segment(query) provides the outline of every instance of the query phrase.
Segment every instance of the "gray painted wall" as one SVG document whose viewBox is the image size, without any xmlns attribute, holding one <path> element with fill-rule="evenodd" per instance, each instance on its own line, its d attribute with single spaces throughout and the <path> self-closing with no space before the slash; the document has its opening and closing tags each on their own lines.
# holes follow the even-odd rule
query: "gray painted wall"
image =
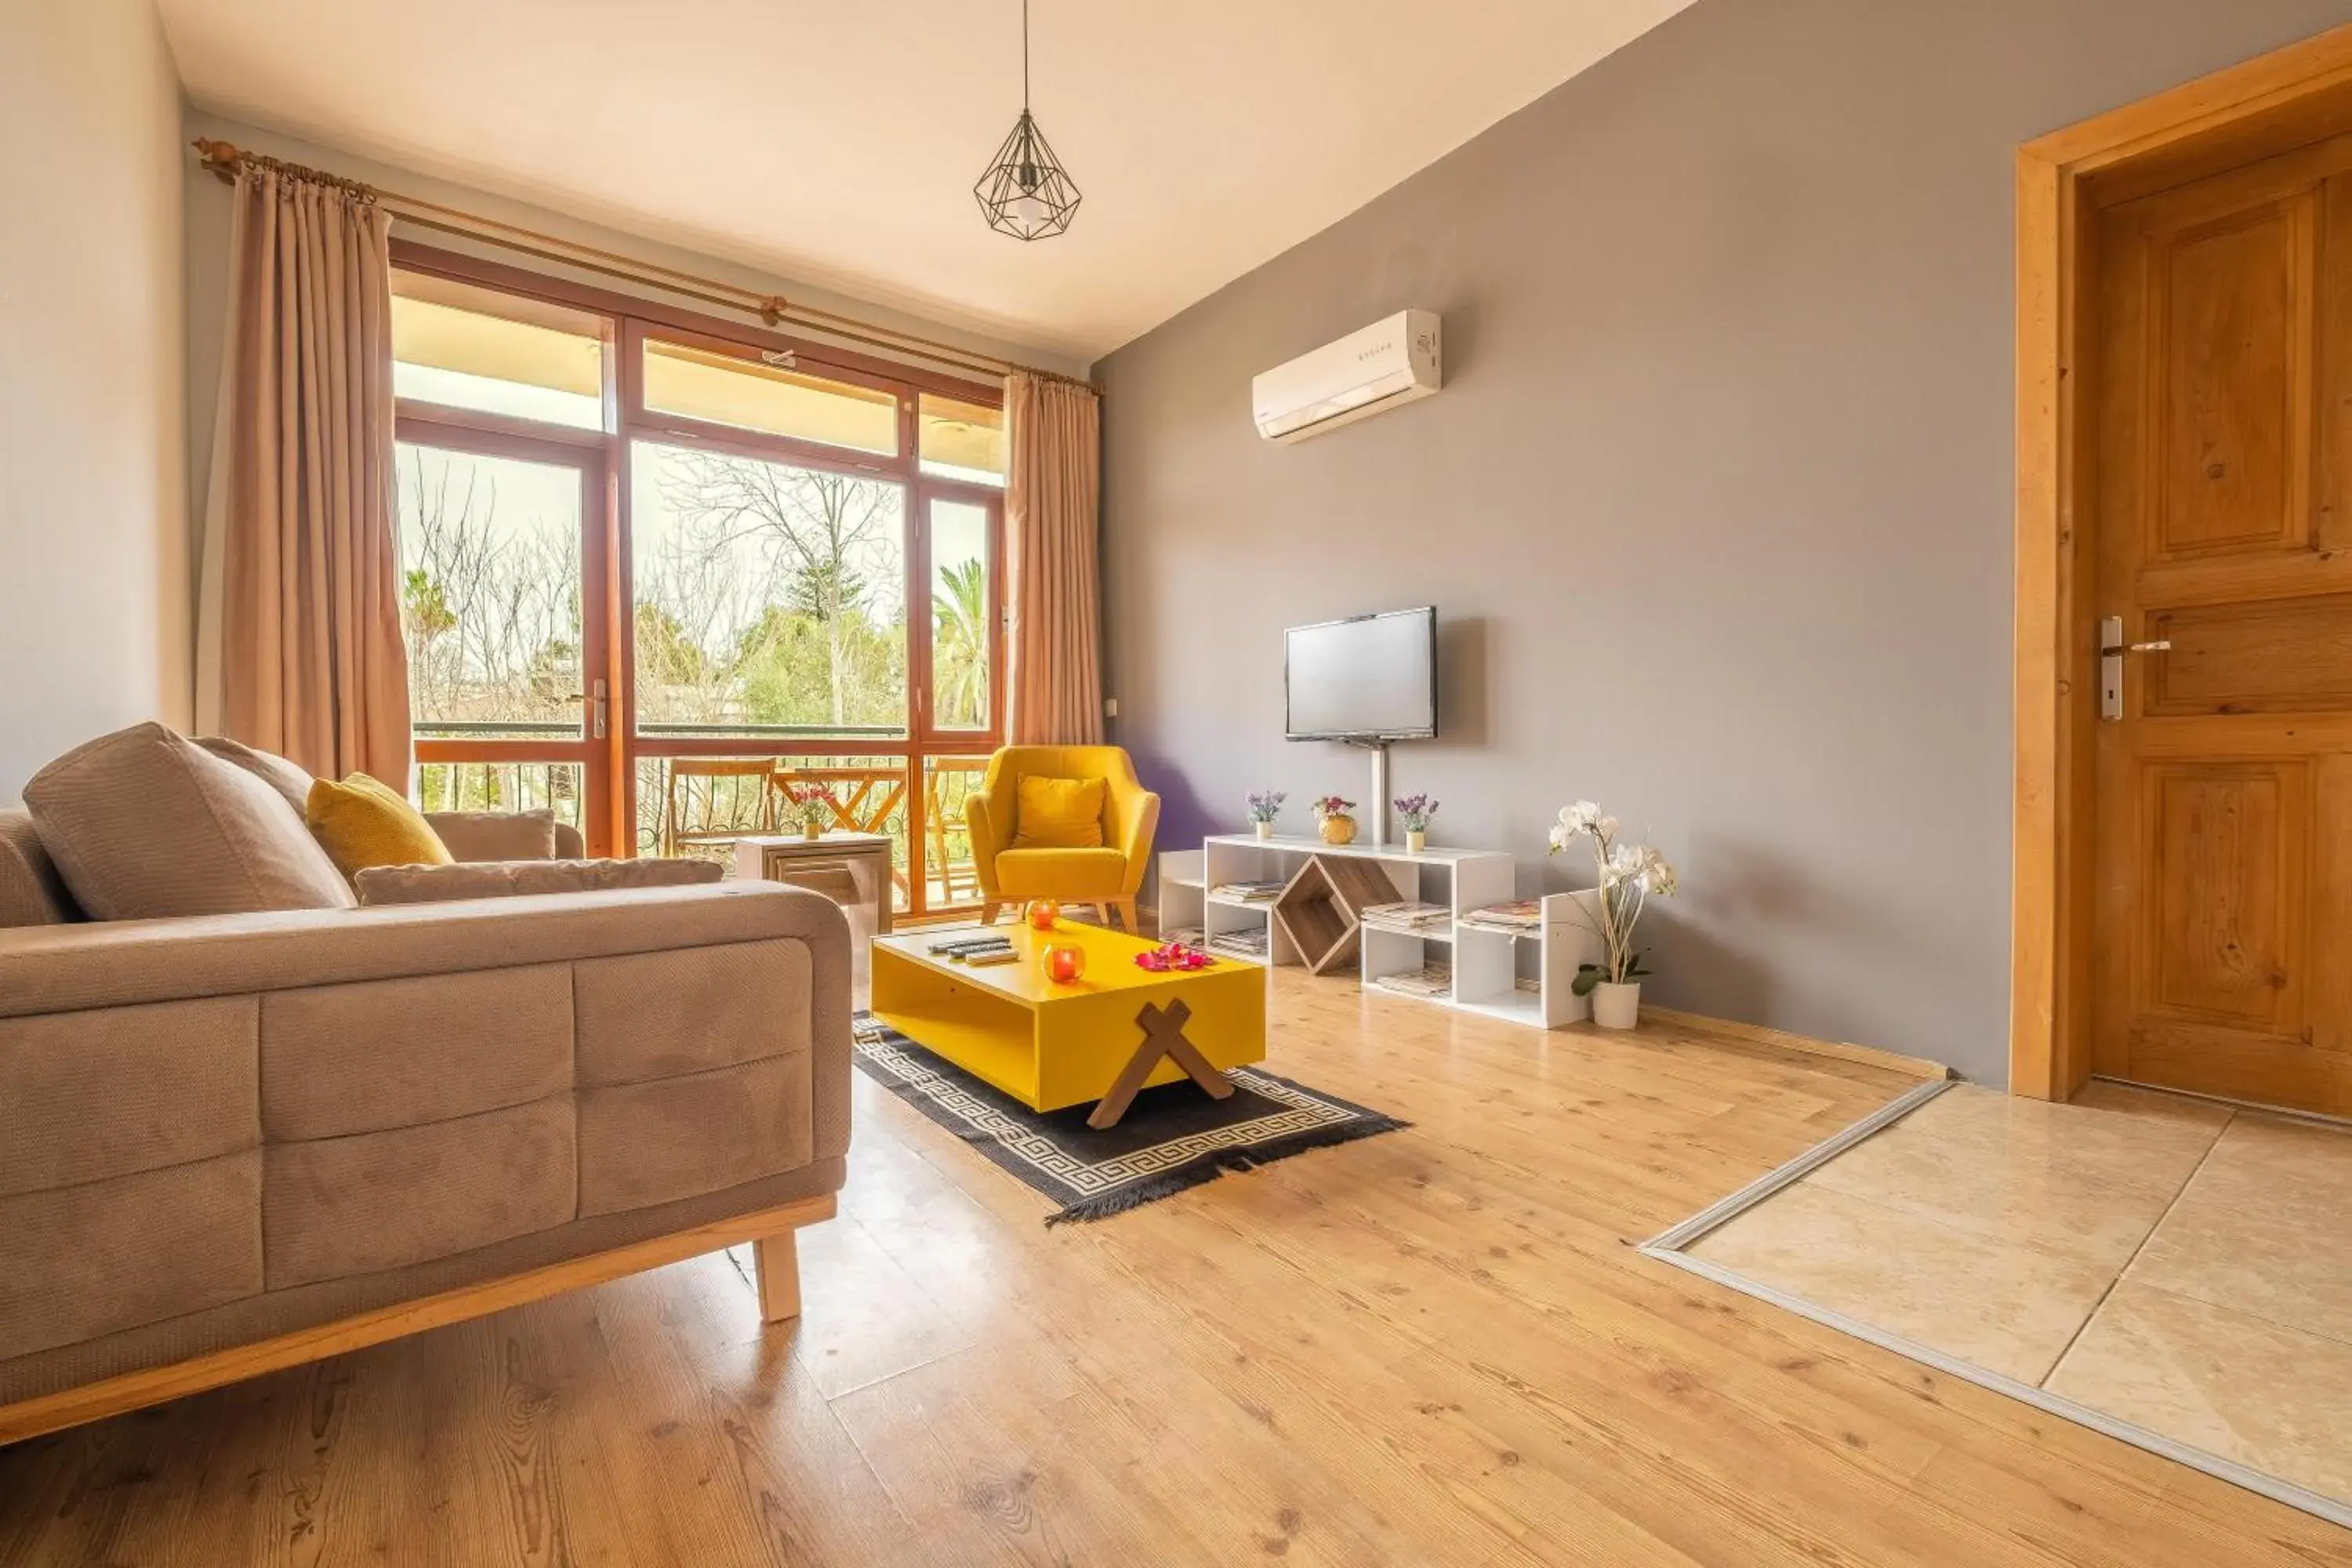
<svg viewBox="0 0 2352 1568">
<path fill-rule="evenodd" d="M 1365 797 L 1370 772 L 1359 752 L 1281 741 L 1280 627 L 1433 600 L 1444 620 L 1444 738 L 1395 752 L 1394 786 L 1443 797 L 1434 839 L 1515 851 L 1524 893 L 1590 885 L 1586 863 L 1544 859 L 1544 828 L 1560 804 L 1590 795 L 1654 838 L 1683 869 L 1685 896 L 1652 917 L 1656 1002 L 1939 1058 L 1991 1083 L 2006 1081 L 2011 549 L 2012 150 L 2021 140 L 2352 18 L 2347 0 L 1706 0 L 1353 215 L 1107 359 L 1106 566 L 1113 730 L 1167 801 L 1161 847 L 1237 826 L 1250 788 Z M 1441 395 L 1290 448 L 1259 442 L 1248 420 L 1251 375 L 1408 304 L 1444 313 L 1448 386 Z"/>
</svg>

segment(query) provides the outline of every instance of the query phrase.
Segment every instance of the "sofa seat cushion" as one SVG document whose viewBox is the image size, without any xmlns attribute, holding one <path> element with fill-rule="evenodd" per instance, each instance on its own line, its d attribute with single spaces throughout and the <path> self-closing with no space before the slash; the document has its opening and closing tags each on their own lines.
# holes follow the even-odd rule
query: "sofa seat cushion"
<svg viewBox="0 0 2352 1568">
<path fill-rule="evenodd" d="M 25 786 L 23 798 L 44 846 L 78 905 L 94 920 L 109 921 L 355 907 L 351 888 L 278 791 L 244 768 L 223 760 L 160 724 L 145 722 L 89 742 L 44 767 Z"/>
<path fill-rule="evenodd" d="M 725 868 L 709 861 L 646 859 L 556 860 L 541 858 L 444 865 L 403 865 L 371 868 L 359 872 L 354 882 L 362 907 L 495 898 L 609 891 L 706 885 L 722 880 Z"/>
<path fill-rule="evenodd" d="M 260 1198 L 261 1150 L 252 1150 L 105 1180 L 0 1198 L 0 1361 L 238 1301 L 263 1289 Z"/>
<path fill-rule="evenodd" d="M 635 1209 L 714 1192 L 804 1164 L 814 1153 L 812 1057 L 806 1050 L 697 1074 L 579 1090 L 579 1213 L 583 1218 Z"/>
<path fill-rule="evenodd" d="M 1014 849 L 1000 852 L 995 860 L 995 873 L 1000 891 L 1008 899 L 1051 898 L 1070 900 L 1122 897 L 1128 868 L 1126 857 L 1115 847 L 1051 849 Z"/>
<path fill-rule="evenodd" d="M 420 812 L 397 792 L 363 773 L 353 773 L 341 782 L 315 780 L 310 792 L 305 821 L 337 868 L 348 878 L 368 868 L 411 865 L 443 866 L 453 864 L 453 857 Z"/>
<path fill-rule="evenodd" d="M 272 1142 L 346 1136 L 477 1114 L 570 1091 L 572 1082 L 572 979 L 569 964 L 551 963 L 268 992 L 259 998 L 261 1125 Z"/>
<path fill-rule="evenodd" d="M 576 1215 L 575 1121 L 569 1094 L 482 1114 L 360 1135 L 272 1144 L 266 1150 L 262 1210 L 268 1286 L 274 1290 L 425 1262 L 565 1224 Z"/>
<path fill-rule="evenodd" d="M 0 1019 L 0 1195 L 95 1182 L 256 1148 L 261 1142 L 256 1047 L 260 1000 L 247 994 Z"/>
<path fill-rule="evenodd" d="M 645 952 L 581 961 L 572 966 L 577 1083 L 583 1086 L 619 1085 L 699 1071 L 810 1049 L 813 975 L 807 942 L 781 939 Z"/>
</svg>

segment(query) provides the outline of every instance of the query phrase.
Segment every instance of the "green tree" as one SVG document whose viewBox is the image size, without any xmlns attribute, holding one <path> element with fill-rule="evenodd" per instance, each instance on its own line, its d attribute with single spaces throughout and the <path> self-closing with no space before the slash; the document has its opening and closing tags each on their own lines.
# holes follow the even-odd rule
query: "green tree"
<svg viewBox="0 0 2352 1568">
<path fill-rule="evenodd" d="M 877 673 L 868 637 L 902 551 L 904 496 L 898 487 L 863 478 L 699 451 L 679 451 L 667 459 L 662 478 L 666 498 L 688 524 L 718 524 L 704 542 L 706 550 L 723 552 L 740 540 L 754 537 L 769 547 L 790 608 L 810 619 L 823 633 L 828 704 L 824 721 L 837 725 L 867 721 L 852 716 L 877 695 L 858 682 Z M 890 703 L 892 722 L 904 721 L 902 695 Z M 903 649 L 897 658 L 903 688 Z"/>
<path fill-rule="evenodd" d="M 984 728 L 989 702 L 988 679 L 987 590 L 984 562 L 975 557 L 944 569 L 933 600 L 933 658 L 939 709 L 938 722 L 949 728 Z"/>
</svg>

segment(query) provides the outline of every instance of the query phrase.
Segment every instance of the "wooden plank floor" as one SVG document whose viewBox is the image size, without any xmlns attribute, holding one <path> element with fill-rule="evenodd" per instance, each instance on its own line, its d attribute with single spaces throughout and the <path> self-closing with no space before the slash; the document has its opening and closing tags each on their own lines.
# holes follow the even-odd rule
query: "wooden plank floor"
<svg viewBox="0 0 2352 1568">
<path fill-rule="evenodd" d="M 0 1565 L 32 1564 L 2352 1564 L 2351 1534 L 1641 1258 L 1628 1247 L 1910 1087 L 1876 1068 L 1661 1029 L 1633 1038 L 1526 1030 L 1281 972 L 1269 1067 L 1416 1121 L 1413 1131 L 1311 1153 L 1097 1225 L 1044 1229 L 1042 1200 L 860 1078 L 852 1179 L 840 1218 L 803 1234 L 805 1319 L 763 1333 L 745 1279 L 724 1254 L 0 1451 Z"/>
</svg>

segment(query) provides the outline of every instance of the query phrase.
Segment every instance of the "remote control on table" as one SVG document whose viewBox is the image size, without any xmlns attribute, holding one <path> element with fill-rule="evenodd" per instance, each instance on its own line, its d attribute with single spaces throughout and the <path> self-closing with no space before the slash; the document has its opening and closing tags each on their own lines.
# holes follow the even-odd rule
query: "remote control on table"
<svg viewBox="0 0 2352 1568">
<path fill-rule="evenodd" d="M 927 948 L 928 952 L 956 957 L 973 952 L 995 950 L 1009 950 L 1012 945 L 1008 938 L 999 936 L 975 939 L 962 939 L 931 944 Z"/>
<path fill-rule="evenodd" d="M 1002 950 L 994 950 L 974 952 L 963 959 L 967 965 L 972 967 L 990 966 L 1015 962 L 1019 955 L 1008 947 Z"/>
</svg>

